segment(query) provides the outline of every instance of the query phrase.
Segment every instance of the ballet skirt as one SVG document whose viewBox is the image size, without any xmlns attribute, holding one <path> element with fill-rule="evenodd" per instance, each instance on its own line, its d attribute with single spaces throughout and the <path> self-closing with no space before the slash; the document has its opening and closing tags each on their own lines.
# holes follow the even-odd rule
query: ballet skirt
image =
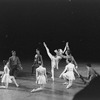
<svg viewBox="0 0 100 100">
<path fill-rule="evenodd" d="M 67 69 L 67 72 L 65 74 L 64 72 L 62 76 L 64 76 L 62 77 L 67 79 L 70 80 L 75 80 L 74 71 L 73 72 L 74 66 L 74 65 L 70 63 L 71 64 L 66 65 Z"/>
<path fill-rule="evenodd" d="M 39 84 L 46 84 L 46 78 L 44 74 L 44 72 L 45 68 L 40 68 L 42 69 L 36 69 L 38 70 L 38 74 L 40 75 L 38 75 L 36 83 Z"/>
<path fill-rule="evenodd" d="M 4 75 L 2 77 L 1 82 L 4 83 L 8 83 L 6 82 L 11 83 L 12 83 L 11 77 L 10 77 L 9 73 L 10 71 L 8 67 L 6 66 L 8 65 L 5 65 L 4 70 Z"/>
</svg>

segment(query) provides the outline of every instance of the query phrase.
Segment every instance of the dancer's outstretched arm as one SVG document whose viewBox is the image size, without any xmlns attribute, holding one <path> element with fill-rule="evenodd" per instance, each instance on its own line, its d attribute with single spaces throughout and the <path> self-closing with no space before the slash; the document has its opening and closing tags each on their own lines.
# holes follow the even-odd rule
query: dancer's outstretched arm
<svg viewBox="0 0 100 100">
<path fill-rule="evenodd" d="M 80 75 L 74 66 L 74 70 L 78 75 L 80 78 Z"/>
<path fill-rule="evenodd" d="M 92 69 L 94 72 L 96 76 L 100 76 L 99 73 L 98 73 L 93 69 Z"/>
<path fill-rule="evenodd" d="M 71 54 L 72 60 L 76 68 L 78 68 L 78 65 L 73 56 Z"/>
<path fill-rule="evenodd" d="M 60 79 L 62 75 L 66 72 L 67 68 L 66 66 L 64 70 L 60 75 L 59 77 Z"/>
<path fill-rule="evenodd" d="M 65 59 L 68 59 L 69 57 L 70 56 L 66 56 L 61 54 L 60 56 Z"/>
<path fill-rule="evenodd" d="M 44 43 L 46 42 L 43 43 L 46 49 L 48 55 L 52 60 L 53 56 L 50 52 L 46 44 Z"/>
<path fill-rule="evenodd" d="M 67 42 L 63 51 L 63 54 L 65 52 L 68 47 L 69 49 L 68 43 L 69 42 Z"/>
</svg>

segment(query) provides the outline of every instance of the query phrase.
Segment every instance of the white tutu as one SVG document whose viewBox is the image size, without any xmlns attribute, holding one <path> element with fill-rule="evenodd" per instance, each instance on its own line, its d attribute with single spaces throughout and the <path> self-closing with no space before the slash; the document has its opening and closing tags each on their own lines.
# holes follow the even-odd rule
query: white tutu
<svg viewBox="0 0 100 100">
<path fill-rule="evenodd" d="M 9 74 L 4 74 L 1 81 L 2 83 L 6 83 L 9 82 L 7 83 L 12 83 L 11 76 L 10 78 Z"/>
<path fill-rule="evenodd" d="M 75 77 L 73 71 L 69 71 L 67 72 L 62 75 L 63 77 L 64 78 L 65 78 L 69 80 L 75 80 Z"/>
<path fill-rule="evenodd" d="M 46 84 L 46 77 L 43 75 L 39 75 L 37 78 L 37 84 Z"/>
</svg>

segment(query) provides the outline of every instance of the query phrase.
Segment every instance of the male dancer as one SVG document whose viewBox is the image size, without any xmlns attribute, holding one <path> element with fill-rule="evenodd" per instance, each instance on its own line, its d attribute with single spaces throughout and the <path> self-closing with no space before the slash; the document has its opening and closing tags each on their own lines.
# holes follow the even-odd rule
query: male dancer
<svg viewBox="0 0 100 100">
<path fill-rule="evenodd" d="M 33 75 L 33 72 L 35 72 L 35 70 L 38 66 L 39 68 L 39 64 L 40 62 L 42 66 L 43 64 L 43 62 L 42 55 L 41 55 L 39 50 L 37 48 L 36 50 L 36 54 L 34 58 L 34 61 L 32 66 L 32 70 L 31 74 Z"/>
<path fill-rule="evenodd" d="M 13 56 L 9 57 L 9 62 L 8 60 L 10 67 L 9 65 L 10 69 L 10 75 L 15 77 L 16 79 L 17 74 L 16 76 L 16 72 L 18 72 L 18 71 L 23 69 L 21 65 L 21 63 L 19 59 L 20 58 L 16 56 L 16 51 L 12 51 L 12 53 L 11 51 L 12 55 Z"/>
</svg>

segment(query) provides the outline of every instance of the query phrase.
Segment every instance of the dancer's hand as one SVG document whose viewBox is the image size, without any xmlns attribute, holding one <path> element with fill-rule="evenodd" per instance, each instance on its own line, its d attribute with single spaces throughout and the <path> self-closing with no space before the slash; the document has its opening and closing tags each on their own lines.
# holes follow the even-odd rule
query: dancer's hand
<svg viewBox="0 0 100 100">
<path fill-rule="evenodd" d="M 70 47 L 68 45 L 68 42 L 66 42 L 66 47 Z"/>
<path fill-rule="evenodd" d="M 78 67 L 79 66 L 76 66 L 76 70 Z"/>
<path fill-rule="evenodd" d="M 78 73 L 79 78 L 80 76 L 80 74 Z"/>
<path fill-rule="evenodd" d="M 22 71 L 23 69 L 23 67 L 19 67 L 21 68 Z"/>
<path fill-rule="evenodd" d="M 43 45 L 46 46 L 45 42 L 43 42 Z"/>
</svg>

